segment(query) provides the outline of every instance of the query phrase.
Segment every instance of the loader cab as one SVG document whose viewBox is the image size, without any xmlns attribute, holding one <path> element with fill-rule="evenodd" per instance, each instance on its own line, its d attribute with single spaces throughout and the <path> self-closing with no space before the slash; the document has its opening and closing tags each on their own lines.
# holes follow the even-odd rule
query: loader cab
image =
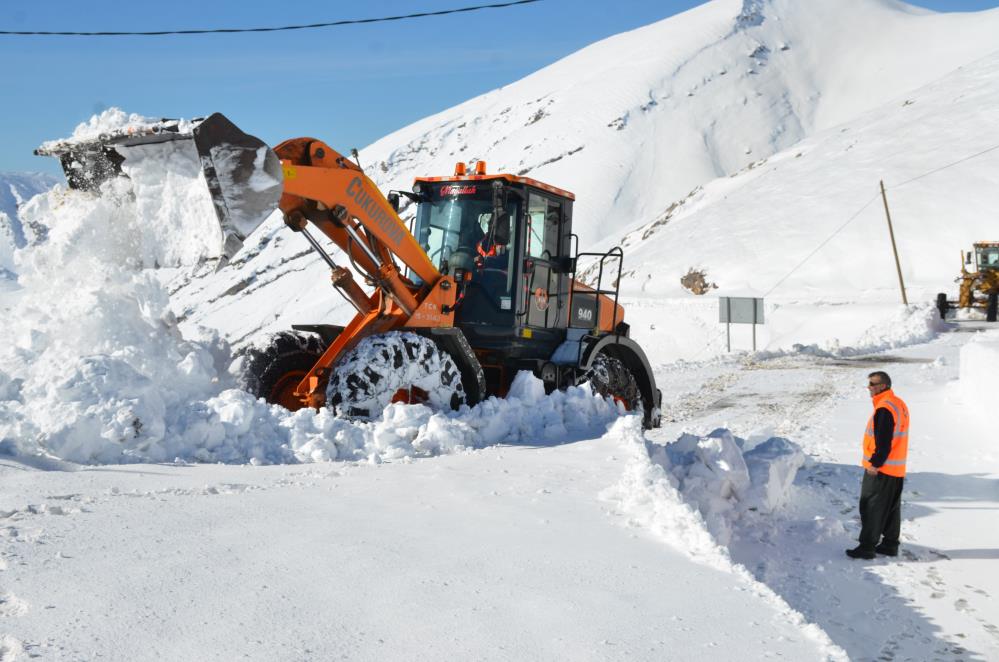
<svg viewBox="0 0 999 662">
<path fill-rule="evenodd" d="M 475 349 L 497 347 L 529 359 L 544 356 L 563 340 L 568 323 L 568 294 L 573 266 L 570 253 L 573 194 L 528 178 L 502 174 L 487 174 L 481 161 L 473 174 L 466 172 L 460 163 L 454 177 L 417 179 L 413 187 L 418 201 L 413 234 L 437 268 L 459 279 L 460 291 L 455 319 Z"/>
<path fill-rule="evenodd" d="M 978 271 L 999 271 L 999 242 L 991 242 L 987 243 L 975 243 L 975 254 L 977 267 Z"/>
</svg>

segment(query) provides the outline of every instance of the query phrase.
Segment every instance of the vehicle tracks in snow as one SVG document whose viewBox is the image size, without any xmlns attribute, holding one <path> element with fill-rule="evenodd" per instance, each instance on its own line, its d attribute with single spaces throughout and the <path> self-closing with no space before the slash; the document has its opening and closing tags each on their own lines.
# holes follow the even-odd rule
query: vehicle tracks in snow
<svg viewBox="0 0 999 662">
<path fill-rule="evenodd" d="M 676 393 L 662 407 L 664 422 L 674 424 L 692 423 L 720 412 L 737 419 L 743 428 L 755 425 L 772 428 L 776 434 L 789 435 L 806 426 L 813 412 L 824 405 L 839 392 L 838 386 L 843 380 L 837 377 L 847 369 L 835 363 L 826 362 L 817 357 L 803 356 L 757 360 L 750 358 L 720 364 L 716 363 L 688 368 L 698 372 L 711 371 L 696 389 Z M 681 376 L 685 369 L 670 370 L 670 377 Z M 768 371 L 768 376 L 761 380 L 757 374 L 761 371 Z"/>
</svg>

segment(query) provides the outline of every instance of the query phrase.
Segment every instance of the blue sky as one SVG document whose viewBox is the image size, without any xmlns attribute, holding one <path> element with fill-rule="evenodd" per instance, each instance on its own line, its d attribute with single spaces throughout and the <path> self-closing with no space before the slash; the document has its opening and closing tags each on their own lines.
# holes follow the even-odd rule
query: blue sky
<svg viewBox="0 0 999 662">
<path fill-rule="evenodd" d="M 32 156 L 32 149 L 46 139 L 69 135 L 77 124 L 110 105 L 149 116 L 196 117 L 220 110 L 244 129 L 273 144 L 289 137 L 312 134 L 342 149 L 361 147 L 406 124 L 518 79 L 601 38 L 642 26 L 702 3 L 696 0 L 546 0 L 532 5 L 399 22 L 281 33 L 162 37 L 73 38 L 0 36 L 0 79 L 4 92 L 0 106 L 0 170 L 59 172 L 55 160 Z M 310 0 L 280 3 L 178 0 L 167 3 L 112 0 L 4 0 L 0 9 L 0 29 L 73 31 L 251 27 L 327 21 L 438 10 L 480 4 L 484 0 L 370 0 L 364 4 Z M 999 0 L 909 0 L 937 11 L 972 11 L 999 6 Z"/>
</svg>

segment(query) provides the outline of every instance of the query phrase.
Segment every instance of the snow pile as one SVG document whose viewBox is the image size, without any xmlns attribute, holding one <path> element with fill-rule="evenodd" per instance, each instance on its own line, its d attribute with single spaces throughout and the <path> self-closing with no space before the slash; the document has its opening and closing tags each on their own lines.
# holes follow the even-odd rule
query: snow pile
<svg viewBox="0 0 999 662">
<path fill-rule="evenodd" d="M 630 523 L 654 532 L 691 556 L 719 568 L 728 570 L 733 567 L 727 553 L 705 527 L 703 518 L 691 508 L 677 489 L 677 479 L 667 471 L 668 460 L 663 457 L 661 446 L 651 444 L 645 438 L 639 424 L 629 420 L 622 420 L 614 425 L 607 434 L 621 437 L 632 455 L 620 482 L 602 493 L 601 498 L 617 504 L 619 509 L 630 517 Z"/>
<path fill-rule="evenodd" d="M 383 413 L 381 420 L 373 423 L 350 422 L 333 418 L 326 409 L 291 432 L 290 445 L 299 461 L 313 461 L 339 458 L 379 460 L 431 455 L 501 443 L 540 442 L 558 442 L 597 434 L 621 414 L 614 404 L 592 393 L 589 387 L 573 387 L 565 391 L 545 395 L 543 383 L 528 372 L 520 372 L 506 398 L 490 398 L 472 408 L 463 407 L 457 412 L 436 412 L 423 405 L 390 405 Z"/>
<path fill-rule="evenodd" d="M 110 181 L 100 197 L 59 188 L 35 198 L 21 210 L 27 224 L 36 229 L 29 246 L 15 255 L 20 287 L 8 313 L 0 348 L 0 438 L 8 451 L 35 452 L 43 450 L 59 457 L 81 461 L 116 461 L 127 455 L 138 457 L 157 444 L 187 415 L 189 402 L 215 395 L 220 389 L 218 375 L 228 353 L 224 343 L 207 334 L 204 342 L 189 342 L 179 335 L 165 289 L 147 272 L 141 270 L 136 248 L 142 233 L 125 182 Z"/>
<path fill-rule="evenodd" d="M 624 503 L 629 512 L 646 511 L 645 526 L 658 521 L 654 528 L 668 527 L 671 539 L 694 555 L 716 560 L 728 557 L 720 552 L 719 544 L 726 546 L 730 543 L 734 524 L 748 513 L 770 514 L 787 503 L 796 474 L 805 462 L 805 455 L 799 446 L 783 438 L 774 437 L 745 450 L 745 440 L 735 437 L 728 429 L 720 428 L 703 437 L 684 432 L 676 441 L 661 445 L 646 441 L 635 421 L 625 420 L 616 424 L 609 434 L 616 434 L 643 444 L 643 451 L 626 472 L 621 484 L 605 493 L 604 498 Z M 696 509 L 700 516 L 676 507 L 676 502 L 683 502 Z M 662 512 L 664 507 L 672 513 L 667 518 Z"/>
<path fill-rule="evenodd" d="M 786 502 L 797 471 L 804 464 L 805 455 L 797 445 L 781 437 L 774 437 L 748 450 L 744 449 L 745 441 L 733 436 L 730 431 L 720 428 L 703 437 L 686 433 L 667 445 L 654 447 L 650 451 L 653 462 L 661 466 L 675 479 L 677 488 L 686 500 L 698 509 L 711 532 L 721 544 L 727 545 L 732 537 L 733 524 L 748 512 L 771 513 Z"/>
<path fill-rule="evenodd" d="M 999 409 L 999 391 L 996 387 L 996 375 L 999 375 L 999 332 L 991 331 L 962 346 L 960 353 L 960 361 L 959 382 L 964 402 L 975 412 L 993 412 Z"/>
</svg>

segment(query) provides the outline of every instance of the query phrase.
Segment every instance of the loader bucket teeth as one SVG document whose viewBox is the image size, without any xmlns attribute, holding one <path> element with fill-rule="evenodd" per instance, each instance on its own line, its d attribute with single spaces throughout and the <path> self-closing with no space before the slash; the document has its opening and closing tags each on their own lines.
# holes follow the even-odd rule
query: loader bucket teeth
<svg viewBox="0 0 999 662">
<path fill-rule="evenodd" d="M 117 130 L 89 140 L 79 141 L 66 140 L 48 143 L 33 151 L 35 155 L 58 157 L 70 188 L 96 192 L 104 182 L 122 174 L 121 164 L 126 158 L 115 148 L 191 139 L 191 134 L 181 132 L 178 120 L 164 119 L 145 129 Z"/>
<path fill-rule="evenodd" d="M 221 265 L 229 261 L 242 246 L 243 240 L 259 226 L 277 208 L 282 192 L 283 179 L 280 161 L 274 151 L 256 137 L 245 134 L 220 113 L 214 113 L 193 129 L 193 136 L 207 185 L 223 234 L 223 253 Z"/>
</svg>

